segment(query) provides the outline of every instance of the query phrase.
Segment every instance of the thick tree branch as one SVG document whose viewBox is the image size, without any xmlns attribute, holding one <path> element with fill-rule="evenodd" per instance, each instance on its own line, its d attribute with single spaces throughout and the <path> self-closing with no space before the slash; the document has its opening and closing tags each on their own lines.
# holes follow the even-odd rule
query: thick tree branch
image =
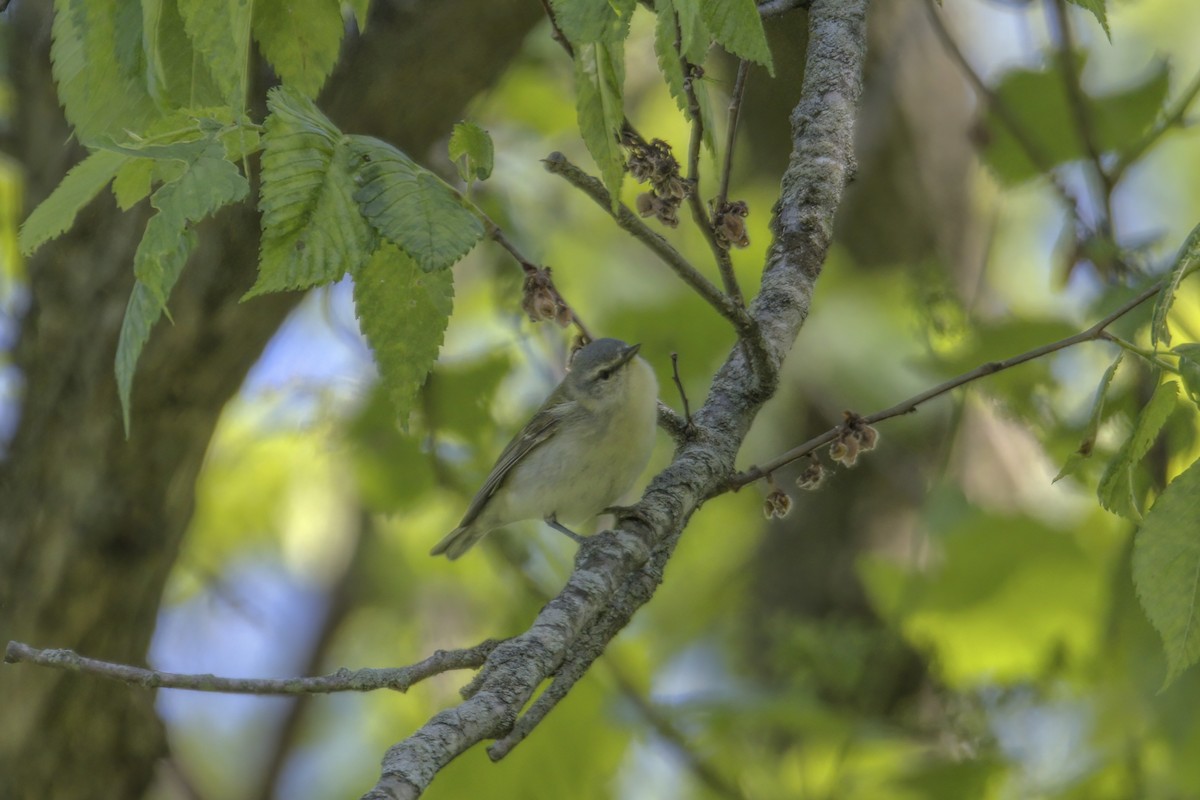
<svg viewBox="0 0 1200 800">
<path fill-rule="evenodd" d="M 450 760 L 482 740 L 506 736 L 538 686 L 561 671 L 570 677 L 599 653 L 661 583 L 664 567 L 690 517 L 715 488 L 726 484 L 742 439 L 775 385 L 759 380 L 739 345 L 716 375 L 705 403 L 694 415 L 695 436 L 679 446 L 672 464 L 655 478 L 638 504 L 620 515 L 618 530 L 597 534 L 580 547 L 574 570 L 562 591 L 543 608 L 529 630 L 497 647 L 470 688 L 470 696 L 458 706 L 444 710 L 385 754 L 380 781 L 365 797 L 380 800 L 416 798 Z M 772 228 L 775 238 L 768 255 L 760 294 L 750 306 L 749 315 L 762 333 L 764 357 L 775 375 L 807 315 L 815 279 L 819 276 L 831 240 L 834 215 L 853 164 L 853 122 L 860 91 L 865 49 L 866 0 L 815 0 L 809 16 L 810 32 L 802 97 L 791 118 L 793 153 L 784 178 Z"/>
<path fill-rule="evenodd" d="M 5 653 L 5 663 L 29 663 L 68 671 L 86 673 L 150 689 L 166 688 L 210 692 L 264 695 L 294 695 L 390 689 L 405 692 L 418 682 L 447 671 L 479 668 L 501 642 L 489 639 L 471 648 L 446 651 L 440 650 L 418 663 L 406 667 L 350 670 L 342 669 L 324 676 L 265 679 L 221 677 L 209 674 L 184 674 L 163 672 L 84 657 L 70 650 L 34 648 L 24 643 L 9 641 Z"/>
</svg>

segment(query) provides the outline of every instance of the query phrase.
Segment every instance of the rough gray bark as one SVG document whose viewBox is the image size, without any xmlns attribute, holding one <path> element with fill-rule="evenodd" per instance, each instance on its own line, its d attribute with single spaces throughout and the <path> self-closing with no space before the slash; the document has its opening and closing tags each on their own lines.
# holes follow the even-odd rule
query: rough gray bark
<svg viewBox="0 0 1200 800">
<path fill-rule="evenodd" d="M 574 570 L 562 592 L 547 604 L 527 632 L 499 646 L 471 685 L 464 703 L 441 712 L 386 753 L 379 782 L 365 797 L 376 800 L 418 797 L 448 761 L 483 739 L 503 737 L 490 750 L 494 758 L 504 755 L 552 708 L 661 582 L 664 568 L 690 516 L 710 496 L 723 490 L 744 436 L 776 383 L 774 375 L 755 375 L 737 347 L 715 377 L 708 398 L 695 415 L 696 434 L 678 448 L 672 464 L 654 479 L 639 504 L 621 517 L 619 529 L 592 537 L 581 547 Z M 769 251 L 761 291 L 749 310 L 763 333 L 772 366 L 778 371 L 802 324 L 832 236 L 834 214 L 853 166 L 853 121 L 861 88 L 867 0 L 814 0 L 810 14 L 810 35 L 802 97 L 791 116 L 792 152 L 772 224 L 774 241 Z M 517 714 L 545 679 L 554 680 L 520 720 Z"/>
<path fill-rule="evenodd" d="M 113 373 L 117 333 L 132 284 L 132 257 L 147 217 L 145 209 L 121 215 L 107 196 L 85 210 L 70 233 L 43 248 L 29 266 L 31 304 L 13 357 L 24 382 L 20 423 L 0 471 L 0 638 L 71 648 L 96 657 L 128 663 L 142 663 L 154 626 L 163 586 L 192 512 L 194 481 L 219 413 L 299 295 L 266 296 L 242 305 L 237 300 L 252 283 L 257 258 L 258 218 L 250 204 L 227 210 L 201 229 L 201 242 L 170 302 L 175 324 L 156 328 L 140 364 L 133 397 L 133 437 L 124 441 Z M 419 156 L 448 131 L 466 103 L 501 73 L 542 11 L 527 0 L 403 1 L 376 0 L 367 38 L 347 43 L 341 65 L 325 94 L 327 108 L 344 129 L 380 135 Z M 8 798 L 140 797 L 166 744 L 153 708 L 153 694 L 48 670 L 6 669 L 0 682 L 0 796 Z M 11 10 L 11 70 L 18 106 L 4 149 L 26 167 L 29 209 L 44 198 L 82 152 L 73 146 L 55 96 L 49 68 L 50 2 L 19 2 Z M 444 63 L 448 48 L 457 53 L 453 70 Z"/>
</svg>

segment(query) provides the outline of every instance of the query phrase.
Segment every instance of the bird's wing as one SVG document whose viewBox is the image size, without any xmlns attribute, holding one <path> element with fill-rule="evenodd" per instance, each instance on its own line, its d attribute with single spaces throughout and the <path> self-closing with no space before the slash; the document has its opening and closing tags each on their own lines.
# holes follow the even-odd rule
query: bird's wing
<svg viewBox="0 0 1200 800">
<path fill-rule="evenodd" d="M 490 499 L 501 486 L 513 467 L 537 447 L 549 439 L 557 429 L 564 414 L 569 410 L 572 403 L 568 401 L 559 404 L 546 406 L 535 415 L 535 423 L 523 430 L 505 447 L 483 485 L 473 499 L 459 525 L 460 527 L 467 526 L 477 518 Z"/>
</svg>

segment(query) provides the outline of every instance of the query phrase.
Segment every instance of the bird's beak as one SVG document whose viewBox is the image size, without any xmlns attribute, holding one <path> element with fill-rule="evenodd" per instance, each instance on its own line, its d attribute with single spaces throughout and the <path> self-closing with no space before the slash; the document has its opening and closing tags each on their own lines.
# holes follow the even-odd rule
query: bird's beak
<svg viewBox="0 0 1200 800">
<path fill-rule="evenodd" d="M 628 346 L 616 366 L 622 366 L 629 362 L 640 350 L 640 342 Z"/>
</svg>

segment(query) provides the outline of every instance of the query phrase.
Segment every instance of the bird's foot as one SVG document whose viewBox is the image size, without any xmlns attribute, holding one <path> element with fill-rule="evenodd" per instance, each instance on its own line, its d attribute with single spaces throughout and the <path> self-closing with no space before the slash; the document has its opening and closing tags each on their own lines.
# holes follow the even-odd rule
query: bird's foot
<svg viewBox="0 0 1200 800">
<path fill-rule="evenodd" d="M 554 529 L 566 535 L 578 544 L 582 545 L 585 541 L 585 537 L 578 534 L 568 528 L 557 521 L 556 516 L 552 514 L 544 519 L 545 523 Z"/>
</svg>

